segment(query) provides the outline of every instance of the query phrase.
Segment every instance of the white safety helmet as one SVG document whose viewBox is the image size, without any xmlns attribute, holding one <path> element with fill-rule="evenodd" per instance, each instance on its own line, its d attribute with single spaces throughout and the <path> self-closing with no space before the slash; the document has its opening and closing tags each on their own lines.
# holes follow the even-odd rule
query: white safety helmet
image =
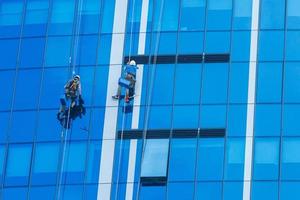
<svg viewBox="0 0 300 200">
<path fill-rule="evenodd" d="M 80 80 L 80 76 L 78 75 L 74 75 L 73 78 L 75 81 L 77 78 L 78 82 Z"/>
<path fill-rule="evenodd" d="M 133 65 L 132 66 L 136 65 L 136 62 L 133 60 L 132 59 L 129 63 L 129 65 Z"/>
</svg>

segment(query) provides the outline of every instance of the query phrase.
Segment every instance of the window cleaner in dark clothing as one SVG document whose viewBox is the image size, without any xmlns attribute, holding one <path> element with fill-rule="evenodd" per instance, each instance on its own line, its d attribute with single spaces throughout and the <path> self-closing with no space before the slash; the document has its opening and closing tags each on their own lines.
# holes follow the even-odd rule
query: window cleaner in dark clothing
<svg viewBox="0 0 300 200">
<path fill-rule="evenodd" d="M 84 107 L 84 102 L 81 95 L 81 90 L 80 77 L 79 75 L 75 75 L 74 74 L 73 79 L 69 80 L 65 86 L 64 85 L 65 95 L 64 93 L 65 98 L 61 98 L 60 101 L 61 103 L 59 111 L 57 115 L 57 118 L 60 122 L 63 127 L 69 129 L 71 126 L 72 121 L 79 117 L 81 118 L 85 113 L 86 111 Z M 67 103 L 70 99 L 70 108 L 68 108 Z M 69 123 L 68 121 L 69 118 Z"/>
<path fill-rule="evenodd" d="M 71 107 L 75 106 L 77 98 L 82 99 L 81 94 L 81 88 L 80 77 L 79 75 L 75 75 L 74 74 L 73 79 L 69 80 L 64 87 L 65 91 L 65 97 L 67 101 L 70 100 L 71 100 Z"/>
<path fill-rule="evenodd" d="M 130 60 L 124 68 L 124 76 L 121 77 L 120 76 L 118 85 L 119 83 L 117 94 L 112 97 L 115 99 L 119 99 L 121 94 L 122 87 L 126 88 L 125 102 L 128 103 L 130 99 L 134 97 L 134 93 L 136 80 L 136 72 L 138 68 L 136 65 L 136 63 L 134 60 Z"/>
</svg>

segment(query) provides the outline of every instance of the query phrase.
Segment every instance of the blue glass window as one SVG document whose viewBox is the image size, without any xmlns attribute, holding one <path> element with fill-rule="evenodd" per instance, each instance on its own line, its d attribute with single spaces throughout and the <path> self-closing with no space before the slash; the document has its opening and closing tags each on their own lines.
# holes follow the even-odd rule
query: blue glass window
<svg viewBox="0 0 300 200">
<path fill-rule="evenodd" d="M 112 39 L 112 35 L 110 34 L 101 34 L 100 36 L 99 43 L 97 59 L 98 64 L 104 64 L 108 65 L 110 62 L 111 45 Z"/>
<path fill-rule="evenodd" d="M 173 128 L 194 128 L 198 128 L 199 120 L 199 106 L 174 106 L 173 115 Z"/>
<path fill-rule="evenodd" d="M 141 170 L 141 177 L 166 177 L 167 175 L 168 156 L 169 154 L 169 140 L 167 139 L 147 139 L 145 143 L 144 157 L 143 158 Z"/>
<path fill-rule="evenodd" d="M 4 82 L 2 83 L 9 83 L 7 84 L 0 84 L 0 91 L 4 91 L 5 95 L 2 95 L 0 99 L 0 110 L 9 110 L 11 107 L 13 94 L 14 84 L 15 75 L 15 71 L 0 71 L 0 80 Z"/>
<path fill-rule="evenodd" d="M 290 137 L 292 138 L 287 138 L 283 137 L 282 143 L 282 147 L 281 174 L 281 179 L 284 180 L 299 180 L 300 178 L 300 171 L 298 170 L 300 166 L 300 151 L 299 147 L 300 143 L 300 138 L 296 138 Z"/>
<path fill-rule="evenodd" d="M 101 142 L 95 141 L 91 141 L 93 142 L 89 143 L 88 152 L 88 158 L 86 174 L 86 182 L 91 183 L 98 183 L 99 176 L 99 172 L 101 156 Z"/>
<path fill-rule="evenodd" d="M 178 44 L 178 53 L 181 54 L 199 54 L 203 52 L 203 32 L 181 32 L 179 33 Z"/>
<path fill-rule="evenodd" d="M 226 106 L 220 105 L 203 105 L 202 107 L 201 105 L 200 116 L 200 127 L 203 128 L 224 128 L 226 124 Z"/>
<path fill-rule="evenodd" d="M 227 115 L 228 120 L 227 125 L 227 132 L 228 136 L 245 136 L 246 132 L 246 128 L 247 106 L 245 105 L 229 105 L 228 116 Z"/>
<path fill-rule="evenodd" d="M 19 144 L 17 145 L 10 145 L 9 148 L 7 161 L 6 172 L 6 176 L 5 183 L 7 186 L 18 185 L 26 185 L 28 182 L 28 178 L 30 170 L 31 157 L 32 151 L 32 145 L 28 144 Z"/>
<path fill-rule="evenodd" d="M 0 41 L 0 53 L 1 51 L 0 58 L 0 68 L 3 69 L 9 68 L 7 69 L 15 68 L 16 66 L 17 55 L 19 46 L 19 39 L 11 39 L 3 40 L 5 39 L 1 40 Z"/>
<path fill-rule="evenodd" d="M 63 167 L 63 171 L 65 176 L 65 180 L 64 178 L 61 179 L 66 181 L 66 183 L 83 183 L 84 179 L 85 172 L 86 150 L 87 146 L 86 143 L 82 142 L 71 142 L 69 146 L 67 146 L 66 151 L 66 159 L 64 160 Z"/>
<path fill-rule="evenodd" d="M 287 31 L 286 34 L 286 48 L 285 46 L 286 52 L 285 57 L 287 61 L 299 61 L 300 59 L 300 41 L 299 39 L 300 35 L 300 31 Z M 300 17 L 299 18 L 300 20 Z"/>
<path fill-rule="evenodd" d="M 201 77 L 201 73 L 202 65 L 198 64 L 180 64 L 176 65 L 175 83 L 174 104 L 199 104 L 200 99 Z"/>
<path fill-rule="evenodd" d="M 226 30 L 230 29 L 231 25 L 232 7 L 232 0 L 208 0 L 207 5 L 208 3 L 207 10 L 207 29 L 212 30 Z"/>
<path fill-rule="evenodd" d="M 30 200 L 40 200 L 42 196 L 43 198 L 43 200 L 53 200 L 55 197 L 55 187 L 48 186 L 46 187 L 31 187 L 30 190 Z"/>
<path fill-rule="evenodd" d="M 213 54 L 220 53 L 228 53 L 230 50 L 230 32 L 223 32 L 218 31 L 214 32 L 206 32 L 206 38 L 205 49 L 205 53 L 209 53 Z"/>
<path fill-rule="evenodd" d="M 0 122 L 1 120 L 0 127 L 0 143 L 5 142 L 7 138 L 7 133 L 9 126 L 10 112 L 0 112 Z"/>
<path fill-rule="evenodd" d="M 172 102 L 173 97 L 174 79 L 174 74 L 175 66 L 173 65 L 153 65 L 153 69 L 151 70 L 155 70 L 154 74 L 154 79 L 153 83 L 150 79 L 149 86 L 149 92 L 151 92 L 152 93 L 148 94 L 152 96 L 152 105 L 160 105 L 171 104 Z M 149 72 L 150 77 L 148 78 L 152 79 L 153 77 L 153 72 Z"/>
<path fill-rule="evenodd" d="M 149 115 L 149 125 L 148 123 L 149 128 L 156 129 L 169 129 L 171 126 L 171 117 L 172 107 L 170 106 L 153 106 L 149 108 L 149 112 L 147 107 L 146 110 L 146 115 Z"/>
<path fill-rule="evenodd" d="M 14 109 L 32 109 L 37 107 L 38 101 L 38 97 L 40 90 L 41 74 L 42 70 L 40 69 L 32 69 L 30 70 L 20 70 L 17 75 L 15 94 Z"/>
<path fill-rule="evenodd" d="M 224 182 L 223 185 L 223 200 L 241 200 L 243 197 L 243 182 Z"/>
<path fill-rule="evenodd" d="M 183 31 L 203 30 L 204 29 L 205 11 L 206 5 L 206 1 L 204 0 L 182 0 L 181 3 L 181 9 L 180 26 L 180 30 Z M 196 20 L 190 20 L 192 19 L 198 19 Z"/>
<path fill-rule="evenodd" d="M 210 104 L 219 103 L 223 103 L 227 102 L 227 98 L 228 78 L 228 65 L 226 64 L 205 64 L 204 67 L 203 71 L 202 90 L 202 103 Z"/>
<path fill-rule="evenodd" d="M 280 185 L 281 185 L 280 192 L 280 200 L 287 200 L 296 199 L 300 199 L 300 189 L 299 191 L 300 186 L 300 182 L 286 182 L 282 181 Z"/>
<path fill-rule="evenodd" d="M 62 199 L 69 200 L 78 200 L 82 199 L 83 187 L 83 185 L 68 185 L 62 188 L 63 191 L 61 192 L 62 194 Z"/>
<path fill-rule="evenodd" d="M 24 3 L 23 0 L 3 0 L 1 1 L 0 12 L 0 37 L 6 37 L 4 36 L 14 37 L 18 36 L 20 31 L 20 25 L 22 20 L 23 6 Z"/>
<path fill-rule="evenodd" d="M 71 34 L 72 32 L 73 26 L 73 22 L 75 5 L 75 1 L 71 0 L 53 0 L 52 9 L 52 13 L 50 21 L 49 29 L 49 33 L 50 35 L 67 34 Z"/>
<path fill-rule="evenodd" d="M 101 22 L 102 22 L 101 27 L 101 32 L 104 33 L 112 33 L 114 17 L 115 5 L 115 0 L 103 0 L 103 14 Z"/>
<path fill-rule="evenodd" d="M 13 142 L 28 142 L 33 140 L 34 132 L 35 134 L 36 120 L 36 112 L 34 111 L 21 111 L 17 112 L 13 112 L 12 125 L 9 136 L 8 136 L 10 141 Z"/>
<path fill-rule="evenodd" d="M 299 63 L 289 62 L 291 63 L 286 63 L 284 73 L 285 71 L 284 78 L 284 102 L 289 103 L 296 103 L 300 101 L 300 80 L 298 75 L 300 72 L 300 67 Z"/>
<path fill-rule="evenodd" d="M 3 199 L 16 200 L 23 200 L 27 199 L 27 192 L 28 188 L 26 187 L 9 187 L 4 189 L 3 188 L 3 193 L 2 195 Z"/>
<path fill-rule="evenodd" d="M 196 194 L 197 196 L 197 200 L 218 200 L 222 199 L 222 184 L 219 182 L 201 182 L 197 183 L 197 190 Z"/>
<path fill-rule="evenodd" d="M 230 54 L 231 61 L 236 62 L 249 61 L 250 55 L 250 40 L 251 36 L 250 35 L 250 31 L 234 31 L 233 30 L 231 38 L 232 36 L 231 56 Z M 234 62 L 233 64 L 235 64 Z"/>
<path fill-rule="evenodd" d="M 128 1 L 129 3 L 127 21 L 127 31 L 128 33 L 135 32 L 139 32 L 140 28 L 140 22 L 141 18 L 142 6 L 143 1 L 141 0 L 130 0 Z"/>
<path fill-rule="evenodd" d="M 179 9 L 179 0 L 166 0 L 162 1 L 156 1 L 154 5 L 155 5 L 154 10 L 154 15 L 153 30 L 156 31 L 176 31 L 178 27 Z"/>
<path fill-rule="evenodd" d="M 45 39 L 43 38 L 24 38 L 22 41 L 21 45 L 20 60 L 20 67 L 42 67 L 42 66 L 44 59 L 44 53 Z"/>
<path fill-rule="evenodd" d="M 103 1 L 95 0 L 84 0 L 82 3 L 81 16 L 80 23 L 81 33 L 97 33 L 99 30 L 100 10 L 101 8 L 101 2 Z"/>
<path fill-rule="evenodd" d="M 287 28 L 290 29 L 299 29 L 300 27 L 300 14 L 298 9 L 296 9 L 300 7 L 300 2 L 297 0 L 290 0 L 285 2 L 287 2 Z"/>
<path fill-rule="evenodd" d="M 278 198 L 278 182 L 262 182 L 254 181 L 252 184 L 252 191 L 251 198 L 257 200 L 263 200 L 268 199 L 277 200 Z"/>
<path fill-rule="evenodd" d="M 284 105 L 283 112 L 283 135 L 287 136 L 300 135 L 300 125 L 299 121 L 300 111 L 300 106 L 295 104 L 296 105 L 291 104 L 291 105 L 286 104 L 288 105 Z"/>
<path fill-rule="evenodd" d="M 31 184 L 36 185 L 43 185 L 56 184 L 57 170 L 59 155 L 59 150 L 60 144 L 58 143 L 38 143 L 35 148 L 35 158 L 33 163 L 33 167 L 31 180 Z"/>
<path fill-rule="evenodd" d="M 271 62 L 273 63 L 260 63 L 258 67 L 257 89 L 256 100 L 259 103 L 280 103 L 282 98 L 282 75 L 283 67 L 281 63 L 277 63 Z"/>
<path fill-rule="evenodd" d="M 209 181 L 216 180 L 221 180 L 223 177 L 224 152 L 224 139 L 222 138 L 200 138 L 198 143 L 199 147 L 198 148 L 198 152 L 197 157 L 198 155 L 197 174 L 198 180 L 204 181 L 211 180 Z M 210 199 L 208 198 L 203 198 L 206 199 Z"/>
<path fill-rule="evenodd" d="M 46 32 L 48 16 L 49 4 L 49 0 L 27 0 L 26 9 L 26 13 L 23 31 L 23 35 L 29 36 L 44 35 Z"/>
<path fill-rule="evenodd" d="M 285 10 L 285 2 L 287 1 L 281 0 L 263 0 L 261 1 L 260 10 L 260 27 L 263 29 L 282 29 L 284 28 Z"/>
<path fill-rule="evenodd" d="M 154 200 L 152 199 L 159 200 L 165 200 L 166 198 L 166 187 L 164 186 L 142 186 L 140 190 L 139 200 L 140 199 L 145 200 Z"/>
<path fill-rule="evenodd" d="M 48 40 L 47 44 L 46 57 L 46 66 L 67 66 L 69 65 L 70 55 L 71 37 L 49 37 Z"/>
<path fill-rule="evenodd" d="M 195 177 L 196 156 L 197 150 L 197 139 L 172 139 L 171 142 L 171 146 L 169 162 L 169 168 L 168 173 L 169 171 L 168 180 L 171 181 L 193 181 Z"/>
<path fill-rule="evenodd" d="M 151 47 L 151 53 L 155 55 L 160 54 L 175 54 L 176 52 L 177 34 L 177 32 L 166 32 L 156 33 L 156 32 L 152 34 Z"/>
<path fill-rule="evenodd" d="M 57 110 L 57 109 L 53 110 L 43 110 L 39 112 L 39 118 L 37 128 L 37 138 L 35 138 L 39 141 L 47 141 L 60 140 L 62 129 L 59 123 L 56 118 Z"/>
<path fill-rule="evenodd" d="M 95 65 L 96 63 L 97 46 L 98 36 L 80 36 L 80 38 L 75 38 L 79 40 L 79 42 L 78 46 L 75 46 L 74 53 L 71 54 L 73 54 L 77 53 L 76 60 L 76 64 L 81 65 Z"/>
<path fill-rule="evenodd" d="M 98 183 L 97 185 L 95 184 L 93 185 L 85 185 L 84 191 L 85 199 L 95 199 L 97 197 L 98 189 Z"/>
<path fill-rule="evenodd" d="M 249 67 L 249 63 L 233 63 L 230 65 L 229 76 L 230 77 L 229 82 L 230 86 L 229 87 L 229 99 L 230 103 L 247 103 L 248 99 L 248 91 Z"/>
<path fill-rule="evenodd" d="M 2 178 L 4 170 L 5 155 L 6 151 L 6 147 L 4 145 L 0 145 L 0 184 L 2 184 Z"/>
<path fill-rule="evenodd" d="M 49 68 L 44 70 L 44 72 L 42 84 L 42 89 L 40 97 L 40 107 L 43 108 L 58 108 L 59 104 L 60 104 L 59 99 L 60 97 L 64 95 L 64 86 L 67 82 L 70 77 L 69 76 L 69 69 L 67 68 Z"/>
<path fill-rule="evenodd" d="M 245 139 L 243 138 L 228 138 L 226 142 L 226 156 L 224 174 L 224 179 L 229 180 L 243 180 L 244 176 L 244 161 L 245 161 L 244 157 L 245 153 L 244 154 L 245 148 Z"/>
<path fill-rule="evenodd" d="M 281 131 L 281 105 L 271 104 L 258 104 L 256 105 L 255 116 L 255 126 L 254 131 L 255 129 L 255 136 L 279 136 Z"/>
<path fill-rule="evenodd" d="M 283 60 L 284 39 L 284 31 L 260 31 L 259 36 L 259 44 L 258 57 L 259 61 L 279 61 Z"/>
<path fill-rule="evenodd" d="M 168 186 L 167 190 L 168 192 L 168 199 L 176 200 L 180 200 L 184 199 L 186 200 L 190 200 L 194 199 L 194 182 L 182 182 L 180 183 L 169 183 Z"/>
<path fill-rule="evenodd" d="M 106 95 L 102 95 L 105 93 L 106 93 L 108 81 L 108 75 L 109 71 L 108 66 L 99 66 L 101 67 L 97 67 L 95 71 L 95 80 L 94 87 L 95 85 L 94 94 L 94 100 L 93 104 L 97 106 L 105 106 L 106 100 Z"/>
<path fill-rule="evenodd" d="M 251 27 L 252 6 L 252 0 L 235 0 L 234 3 L 233 10 L 234 8 L 233 15 L 233 21 L 232 23 L 233 29 L 237 30 L 250 29 Z"/>
<path fill-rule="evenodd" d="M 279 139 L 277 138 L 257 138 L 255 139 L 254 150 L 254 154 L 253 175 L 253 179 L 256 180 L 276 180 L 278 179 L 279 161 Z"/>
</svg>

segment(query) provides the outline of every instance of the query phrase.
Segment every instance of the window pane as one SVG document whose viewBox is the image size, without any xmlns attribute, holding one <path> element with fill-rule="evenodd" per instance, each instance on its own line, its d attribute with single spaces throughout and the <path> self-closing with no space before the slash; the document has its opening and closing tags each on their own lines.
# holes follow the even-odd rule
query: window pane
<svg viewBox="0 0 300 200">
<path fill-rule="evenodd" d="M 94 141 L 90 143 L 88 149 L 88 158 L 86 180 L 89 183 L 98 183 L 99 173 L 100 164 L 101 156 L 101 142 L 95 141 Z"/>
<path fill-rule="evenodd" d="M 199 30 L 203 30 L 204 28 L 205 12 L 206 2 L 203 0 L 182 0 L 181 3 L 181 11 L 180 26 L 180 30 L 185 31 Z M 196 20 L 190 20 L 192 19 L 198 19 Z"/>
<path fill-rule="evenodd" d="M 284 32 L 282 31 L 260 31 L 259 36 L 259 44 L 258 57 L 259 61 L 279 61 L 283 60 L 284 39 Z"/>
<path fill-rule="evenodd" d="M 218 200 L 222 199 L 222 184 L 218 182 L 201 182 L 197 183 L 197 193 L 196 191 L 197 196 L 197 200 Z"/>
<path fill-rule="evenodd" d="M 224 128 L 226 123 L 226 106 L 218 105 L 208 105 L 206 106 L 201 106 L 200 115 L 200 127 L 203 128 Z"/>
<path fill-rule="evenodd" d="M 296 199 L 300 199 L 300 189 L 299 191 L 300 186 L 300 182 L 286 182 L 282 181 L 281 184 L 280 196 L 280 200 L 287 200 Z"/>
<path fill-rule="evenodd" d="M 300 2 L 297 0 L 290 0 L 285 2 L 287 2 L 287 28 L 290 29 L 299 29 L 300 27 L 300 14 L 298 9 L 296 9 L 300 7 Z"/>
<path fill-rule="evenodd" d="M 171 144 L 171 150 L 169 165 L 169 175 L 168 177 L 169 181 L 193 181 L 195 177 L 196 154 L 197 144 L 197 140 L 195 139 L 172 139 Z"/>
<path fill-rule="evenodd" d="M 37 108 L 38 101 L 38 97 L 40 90 L 41 74 L 42 70 L 40 69 L 31 69 L 29 70 L 19 70 L 17 77 L 15 93 L 14 109 L 33 109 Z"/>
<path fill-rule="evenodd" d="M 258 180 L 276 180 L 278 179 L 279 159 L 279 139 L 277 138 L 257 138 L 255 139 L 254 150 L 254 154 L 253 179 Z"/>
<path fill-rule="evenodd" d="M 44 59 L 44 53 L 45 39 L 43 38 L 24 38 L 22 41 L 20 56 L 20 67 L 42 67 Z"/>
<path fill-rule="evenodd" d="M 7 132 L 9 128 L 10 112 L 0 112 L 0 122 L 1 120 L 0 127 L 0 143 L 2 143 L 6 142 L 7 136 Z"/>
<path fill-rule="evenodd" d="M 28 178 L 30 169 L 31 157 L 32 146 L 28 144 L 21 144 L 17 145 L 10 145 L 9 148 L 7 161 L 6 172 L 6 176 L 5 183 L 7 186 L 16 185 L 24 185 L 28 184 Z"/>
<path fill-rule="evenodd" d="M 220 180 L 223 178 L 223 174 L 224 152 L 224 139 L 218 138 L 200 138 L 199 141 L 198 153 L 198 157 L 197 172 L 198 180 Z M 203 198 L 206 199 L 208 198 Z"/>
<path fill-rule="evenodd" d="M 158 33 L 154 32 L 152 35 L 151 46 L 151 53 L 155 55 L 158 54 L 175 54 L 176 52 L 177 46 L 176 48 L 177 38 L 177 32 L 166 32 Z"/>
<path fill-rule="evenodd" d="M 227 132 L 228 136 L 245 136 L 246 134 L 246 128 L 247 106 L 245 105 L 229 105 L 229 109 L 227 115 L 228 120 L 227 125 Z"/>
<path fill-rule="evenodd" d="M 165 200 L 166 198 L 166 187 L 164 186 L 142 186 L 140 190 L 140 192 L 139 199 L 144 200 L 154 200 L 152 199 L 159 200 Z"/>
<path fill-rule="evenodd" d="M 155 5 L 154 10 L 154 15 L 153 30 L 156 31 L 176 31 L 178 27 L 179 6 L 179 0 L 166 0 L 162 1 L 156 1 L 154 5 Z"/>
<path fill-rule="evenodd" d="M 169 149 L 169 140 L 167 139 L 147 139 L 145 143 L 144 157 L 143 157 L 141 173 L 141 177 L 166 177 L 167 175 L 167 168 Z"/>
<path fill-rule="evenodd" d="M 34 132 L 35 134 L 36 122 L 36 115 L 37 115 L 36 111 L 19 111 L 17 112 L 13 112 L 12 117 L 12 125 L 9 136 L 9 140 L 12 142 L 30 142 L 33 140 Z"/>
<path fill-rule="evenodd" d="M 241 200 L 243 197 L 243 182 L 224 182 L 223 189 L 223 200 Z"/>
<path fill-rule="evenodd" d="M 203 71 L 202 90 L 202 102 L 208 104 L 223 103 L 227 102 L 228 71 L 228 65 L 226 64 L 205 64 L 204 67 Z"/>
<path fill-rule="evenodd" d="M 49 0 L 27 0 L 25 21 L 23 29 L 23 35 L 29 36 L 44 35 L 46 32 L 48 18 L 49 6 Z"/>
<path fill-rule="evenodd" d="M 67 185 L 62 188 L 63 189 L 62 194 L 63 198 L 61 199 L 72 200 L 81 200 L 82 198 L 83 189 L 83 185 L 73 186 L 71 185 Z"/>
<path fill-rule="evenodd" d="M 300 59 L 300 41 L 299 39 L 300 35 L 300 31 L 287 31 L 286 34 L 286 48 L 285 46 L 286 52 L 285 57 L 287 61 L 299 61 Z M 299 18 L 300 20 L 300 15 Z"/>
<path fill-rule="evenodd" d="M 174 106 L 173 115 L 173 128 L 183 129 L 190 128 L 198 128 L 199 120 L 199 106 Z"/>
<path fill-rule="evenodd" d="M 258 104 L 256 105 L 255 116 L 255 136 L 280 136 L 281 128 L 281 105 L 271 104 Z"/>
<path fill-rule="evenodd" d="M 168 186 L 167 190 L 168 192 L 168 199 L 177 200 L 183 199 L 186 200 L 193 200 L 194 194 L 194 182 L 184 182 L 180 183 L 169 183 Z"/>
<path fill-rule="evenodd" d="M 97 33 L 99 29 L 100 11 L 102 2 L 98 0 L 85 0 L 82 2 L 81 19 L 81 33 Z"/>
<path fill-rule="evenodd" d="M 70 55 L 71 37 L 49 37 L 47 42 L 46 59 L 46 66 L 68 66 L 69 64 Z"/>
<path fill-rule="evenodd" d="M 290 137 L 292 138 L 287 138 L 283 137 L 282 144 L 282 152 L 281 175 L 281 179 L 286 180 L 299 180 L 300 178 L 300 170 L 299 172 L 300 164 L 300 151 L 299 147 L 300 143 L 300 138 L 296 138 Z"/>
<path fill-rule="evenodd" d="M 55 35 L 62 34 L 72 34 L 73 22 L 75 5 L 75 1 L 71 0 L 53 0 L 52 11 L 49 28 L 49 34 L 57 34 Z"/>
<path fill-rule="evenodd" d="M 224 30 L 230 29 L 231 26 L 232 0 L 208 0 L 207 5 L 208 3 L 207 10 L 207 29 L 212 30 Z"/>
<path fill-rule="evenodd" d="M 30 190 L 30 200 L 40 200 L 42 196 L 43 198 L 43 200 L 53 200 L 55 197 L 55 187 L 50 187 L 50 186 L 48 187 L 31 187 Z"/>
<path fill-rule="evenodd" d="M 27 187 L 23 188 L 25 187 L 10 187 L 12 188 L 7 188 L 3 189 L 3 191 L 2 195 L 3 199 L 16 200 L 26 200 L 27 198 L 27 192 L 28 188 Z"/>
<path fill-rule="evenodd" d="M 0 102 L 0 110 L 10 110 L 12 102 L 13 92 L 14 87 L 15 71 L 0 71 L 0 80 L 4 82 L 2 83 L 10 83 L 8 84 L 0 84 L 0 91 L 4 91 L 5 93 L 5 95 L 1 95 Z"/>
<path fill-rule="evenodd" d="M 103 12 L 101 28 L 101 32 L 104 33 L 112 33 L 113 26 L 114 16 L 115 0 L 103 0 Z"/>
<path fill-rule="evenodd" d="M 271 62 L 273 63 L 260 63 L 258 67 L 258 71 L 257 90 L 256 98 L 258 103 L 271 103 L 269 102 L 276 103 L 280 103 L 282 98 L 282 74 L 283 68 L 282 63 L 275 63 Z"/>
<path fill-rule="evenodd" d="M 248 99 L 248 91 L 249 67 L 249 63 L 231 63 L 229 73 L 229 78 L 230 76 L 229 83 L 229 99 L 230 103 L 247 103 Z"/>
<path fill-rule="evenodd" d="M 249 29 L 251 28 L 251 24 L 252 6 L 252 0 L 235 0 L 234 3 L 233 10 L 234 8 L 233 21 L 233 25 L 232 23 L 233 29 Z"/>
<path fill-rule="evenodd" d="M 58 162 L 59 156 L 59 143 L 40 143 L 36 145 L 35 152 L 35 159 L 34 159 L 31 184 L 36 185 L 45 185 L 54 184 L 56 183 L 57 171 Z"/>
<path fill-rule="evenodd" d="M 203 53 L 203 32 L 181 32 L 179 33 L 178 44 L 178 53 L 181 54 L 198 54 Z"/>
<path fill-rule="evenodd" d="M 19 39 L 10 39 L 8 40 L 0 40 L 0 53 L 1 51 L 0 58 L 0 68 L 3 69 L 11 69 L 16 67 L 16 63 L 18 50 L 19 46 Z"/>
<path fill-rule="evenodd" d="M 264 29 L 282 29 L 284 28 L 285 10 L 285 2 L 289 2 L 288 1 L 280 0 L 263 0 L 261 1 L 260 16 L 260 27 Z"/>
<path fill-rule="evenodd" d="M 171 117 L 172 107 L 170 106 L 151 106 L 150 109 L 149 114 L 149 122 L 148 127 L 154 129 L 170 129 L 171 125 Z M 148 112 L 147 109 L 146 112 Z M 149 109 L 149 108 L 145 108 L 148 109 Z"/>
<path fill-rule="evenodd" d="M 0 183 L 2 186 L 2 180 L 4 169 L 4 165 L 6 153 L 6 146 L 2 145 L 0 145 Z"/>
<path fill-rule="evenodd" d="M 232 33 L 231 56 L 230 54 L 231 61 L 235 62 L 236 61 L 249 61 L 250 57 L 250 40 L 251 36 L 250 35 L 250 31 L 233 31 Z M 234 64 L 236 63 L 231 63 Z"/>
<path fill-rule="evenodd" d="M 205 52 L 206 54 L 211 53 L 211 54 L 222 53 L 228 53 L 230 50 L 230 41 L 231 43 L 230 37 L 230 33 L 228 32 L 223 32 L 218 31 L 214 32 L 206 32 L 206 41 Z"/>
<path fill-rule="evenodd" d="M 300 125 L 299 121 L 300 111 L 300 106 L 296 104 L 295 105 L 291 105 L 285 104 L 283 108 L 283 135 L 288 136 L 300 135 Z"/>
<path fill-rule="evenodd" d="M 97 45 L 98 40 L 98 36 L 80 36 L 79 41 L 78 47 L 74 47 L 72 48 L 77 48 L 79 49 L 74 49 L 75 53 L 77 50 L 76 63 L 78 65 L 95 65 L 96 63 Z M 72 54 L 74 54 L 73 52 Z M 74 57 L 73 59 L 75 59 Z"/>
<path fill-rule="evenodd" d="M 300 81 L 299 77 L 300 71 L 300 67 L 299 63 L 286 63 L 285 67 L 284 84 L 284 102 L 289 103 L 295 103 L 300 102 Z"/>
<path fill-rule="evenodd" d="M 251 199 L 256 200 L 263 200 L 268 199 L 277 200 L 278 198 L 278 183 L 276 182 L 260 182 L 254 181 L 252 184 L 252 190 Z"/>
<path fill-rule="evenodd" d="M 229 180 L 243 180 L 244 178 L 244 164 L 245 158 L 244 160 L 245 153 L 244 155 L 245 147 L 245 139 L 243 138 L 228 138 L 226 142 L 226 156 L 224 174 L 224 179 Z"/>
<path fill-rule="evenodd" d="M 174 104 L 199 104 L 200 99 L 201 77 L 201 73 L 202 65 L 200 64 L 178 64 L 177 66 L 176 64 L 175 81 L 175 82 Z"/>
</svg>

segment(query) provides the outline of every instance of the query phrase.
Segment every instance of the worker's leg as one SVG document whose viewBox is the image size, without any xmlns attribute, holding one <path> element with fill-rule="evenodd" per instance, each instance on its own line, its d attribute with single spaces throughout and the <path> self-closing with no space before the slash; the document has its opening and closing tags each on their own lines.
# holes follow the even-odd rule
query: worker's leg
<svg viewBox="0 0 300 200">
<path fill-rule="evenodd" d="M 117 94 L 112 97 L 115 99 L 119 99 L 121 94 L 122 87 L 119 85 L 118 87 Z"/>
</svg>

